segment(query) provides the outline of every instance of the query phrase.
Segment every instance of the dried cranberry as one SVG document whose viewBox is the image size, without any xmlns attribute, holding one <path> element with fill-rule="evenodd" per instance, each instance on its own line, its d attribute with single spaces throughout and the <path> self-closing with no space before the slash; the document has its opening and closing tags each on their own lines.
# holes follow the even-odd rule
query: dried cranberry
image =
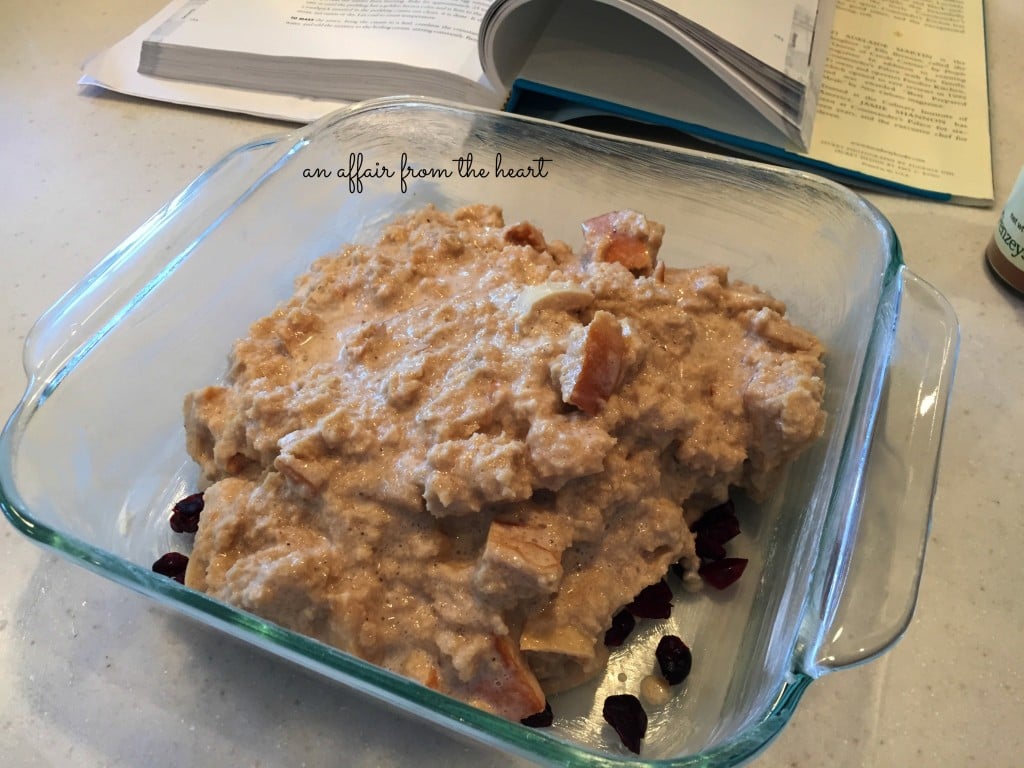
<svg viewBox="0 0 1024 768">
<path fill-rule="evenodd" d="M 731 498 L 727 498 L 725 501 L 706 510 L 698 521 L 690 528 L 695 531 L 700 526 L 715 522 L 722 518 L 735 517 L 735 504 Z"/>
<path fill-rule="evenodd" d="M 626 608 L 631 613 L 637 618 L 664 619 L 670 617 L 672 605 L 672 592 L 667 582 L 663 579 L 643 589 Z"/>
<path fill-rule="evenodd" d="M 706 512 L 691 527 L 691 531 L 695 533 L 698 539 L 703 538 L 708 542 L 712 541 L 722 545 L 741 533 L 738 519 L 735 513 L 735 504 L 729 500 L 724 503 L 710 509 Z"/>
<path fill-rule="evenodd" d="M 698 572 L 705 582 L 718 589 L 724 589 L 732 584 L 740 578 L 744 571 L 749 561 L 745 558 L 729 557 L 721 560 L 706 562 L 699 567 Z"/>
<path fill-rule="evenodd" d="M 727 554 L 724 544 L 711 537 L 702 534 L 698 534 L 695 540 L 696 550 L 697 555 L 703 560 L 720 560 L 725 558 Z"/>
<path fill-rule="evenodd" d="M 661 638 L 656 649 L 656 658 L 663 676 L 669 684 L 676 685 L 683 682 L 690 673 L 692 666 L 692 654 L 690 648 L 676 635 L 666 635 Z"/>
<path fill-rule="evenodd" d="M 163 555 L 152 565 L 152 570 L 161 575 L 171 578 L 180 583 L 184 584 L 185 574 L 189 559 L 186 555 L 175 552 L 171 552 Z"/>
<path fill-rule="evenodd" d="M 638 698 L 631 694 L 619 694 L 606 697 L 604 702 L 602 713 L 604 720 L 612 726 L 625 746 L 634 753 L 639 754 L 641 745 L 641 740 L 645 737 L 647 728 L 647 716 Z"/>
<path fill-rule="evenodd" d="M 535 728 L 552 726 L 553 720 L 553 713 L 549 702 L 545 702 L 545 707 L 543 711 L 534 714 L 522 719 L 520 722 L 524 725 Z"/>
<path fill-rule="evenodd" d="M 169 522 L 172 530 L 178 533 L 195 533 L 198 529 L 199 519 L 204 506 L 203 492 L 199 492 L 185 497 L 174 504 Z"/>
<path fill-rule="evenodd" d="M 627 610 L 624 609 L 616 614 L 613 618 L 611 627 L 606 631 L 604 641 L 605 645 L 609 647 L 617 647 L 622 645 L 622 644 L 635 627 L 635 617 Z"/>
</svg>

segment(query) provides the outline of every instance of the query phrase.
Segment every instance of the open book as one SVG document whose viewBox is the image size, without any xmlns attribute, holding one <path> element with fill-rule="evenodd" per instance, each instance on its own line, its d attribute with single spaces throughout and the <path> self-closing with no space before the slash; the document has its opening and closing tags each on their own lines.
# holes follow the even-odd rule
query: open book
<svg viewBox="0 0 1024 768">
<path fill-rule="evenodd" d="M 143 40 L 138 71 L 144 75 L 312 97 L 357 100 L 403 92 L 447 98 L 488 106 L 501 106 L 517 73 L 529 62 L 535 70 L 538 62 L 529 54 L 535 43 L 549 51 L 565 42 L 567 30 L 579 32 L 575 42 L 600 41 L 606 23 L 621 24 L 616 15 L 635 21 L 621 42 L 628 48 L 636 31 L 665 39 L 659 52 L 671 55 L 675 46 L 690 53 L 708 75 L 700 83 L 707 100 L 719 92 L 752 105 L 776 140 L 806 149 L 835 0 L 822 0 L 823 12 L 818 14 L 817 0 L 607 0 L 609 6 L 598 0 L 508 0 L 491 4 L 483 0 L 189 0 Z M 687 94 L 678 89 L 663 101 L 644 103 L 649 110 L 677 118 Z M 561 83 L 561 73 L 554 70 L 546 80 L 550 86 Z M 587 66 L 600 79 L 601 72 L 589 60 Z"/>
<path fill-rule="evenodd" d="M 747 134 L 801 150 L 808 148 L 831 29 L 835 0 L 577 0 L 500 0 L 491 5 L 480 26 L 479 55 L 488 79 L 510 93 L 509 110 L 518 111 L 520 90 L 577 94 L 587 105 L 608 104 L 669 120 L 715 127 L 725 133 Z"/>
<path fill-rule="evenodd" d="M 433 96 L 626 133 L 657 128 L 666 142 L 678 134 L 779 163 L 804 166 L 861 186 L 877 186 L 962 203 L 991 204 L 992 186 L 982 0 L 919 0 L 912 10 L 890 0 L 293 0 L 178 0 L 130 37 L 87 63 L 83 81 L 143 96 L 302 121 L 312 120 L 346 102 L 393 94 Z"/>
</svg>

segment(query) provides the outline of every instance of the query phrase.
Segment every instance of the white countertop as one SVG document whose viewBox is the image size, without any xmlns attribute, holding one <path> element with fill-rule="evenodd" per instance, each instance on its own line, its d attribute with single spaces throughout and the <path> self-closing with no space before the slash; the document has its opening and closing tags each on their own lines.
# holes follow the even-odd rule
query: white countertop
<svg viewBox="0 0 1024 768">
<path fill-rule="evenodd" d="M 1024 483 L 1017 455 L 1024 428 L 1024 403 L 1015 386 L 1024 378 L 1024 301 L 1001 288 L 985 268 L 982 253 L 999 211 L 975 209 L 871 195 L 901 238 L 909 266 L 951 300 L 962 326 L 960 357 L 947 424 L 926 566 L 916 615 L 905 637 L 882 659 L 814 682 L 785 731 L 753 763 L 760 768 L 803 766 L 1016 766 L 1022 762 L 1024 599 L 1017 590 L 1024 548 Z M 150 601 L 40 550 L 4 521 L 0 536 L 0 763 L 14 766 L 257 766 L 386 765 L 505 766 L 511 759 L 453 737 L 182 618 L 157 610 Z M 278 128 L 273 123 L 125 98 L 76 86 L 81 60 L 122 36 L 156 12 L 164 0 L 83 2 L 71 3 L 7 3 L 0 24 L 0 249 L 5 299 L 0 307 L 0 416 L 10 413 L 22 393 L 21 347 L 33 321 L 139 224 L 228 149 Z M 987 0 L 993 150 L 997 205 L 1002 203 L 1024 161 L 1024 66 L 1018 52 L 1024 36 L 1024 4 L 1017 0 Z M 152 666 L 149 649 L 177 649 L 176 664 Z"/>
</svg>

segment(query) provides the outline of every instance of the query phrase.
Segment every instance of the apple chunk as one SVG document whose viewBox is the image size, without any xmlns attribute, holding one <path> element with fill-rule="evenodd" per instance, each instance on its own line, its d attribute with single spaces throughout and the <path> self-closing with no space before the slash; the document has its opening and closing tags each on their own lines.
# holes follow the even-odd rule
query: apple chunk
<svg viewBox="0 0 1024 768">
<path fill-rule="evenodd" d="M 648 220 L 643 214 L 630 210 L 620 210 L 594 217 L 583 222 L 584 254 L 596 261 L 619 263 L 636 275 L 650 275 L 654 269 L 657 255 L 662 243 L 664 228 L 661 224 Z"/>
<path fill-rule="evenodd" d="M 579 408 L 590 415 L 596 415 L 617 387 L 620 379 L 625 348 L 625 341 L 621 325 L 615 316 L 604 310 L 598 310 L 588 325 L 574 333 L 565 355 L 560 380 L 563 401 Z"/>
</svg>

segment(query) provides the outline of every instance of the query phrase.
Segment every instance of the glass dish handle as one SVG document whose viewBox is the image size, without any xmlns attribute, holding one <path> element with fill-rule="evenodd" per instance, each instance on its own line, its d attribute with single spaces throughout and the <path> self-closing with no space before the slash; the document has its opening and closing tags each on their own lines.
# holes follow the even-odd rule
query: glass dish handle
<svg viewBox="0 0 1024 768">
<path fill-rule="evenodd" d="M 904 268 L 902 301 L 890 363 L 866 465 L 860 519 L 843 589 L 830 622 L 823 628 L 809 673 L 813 676 L 859 664 L 873 658 L 890 648 L 907 630 L 915 608 L 929 532 L 942 435 L 960 337 L 955 313 L 947 301 L 921 278 Z"/>
<path fill-rule="evenodd" d="M 256 186 L 298 147 L 286 135 L 276 135 L 254 141 L 233 150 L 199 176 L 151 217 L 43 314 L 28 333 L 23 350 L 23 366 L 30 383 L 29 390 L 47 383 L 71 360 L 87 351 L 170 269 L 183 259 L 200 236 L 249 195 Z M 176 222 L 174 227 L 164 226 L 171 221 Z"/>
</svg>

